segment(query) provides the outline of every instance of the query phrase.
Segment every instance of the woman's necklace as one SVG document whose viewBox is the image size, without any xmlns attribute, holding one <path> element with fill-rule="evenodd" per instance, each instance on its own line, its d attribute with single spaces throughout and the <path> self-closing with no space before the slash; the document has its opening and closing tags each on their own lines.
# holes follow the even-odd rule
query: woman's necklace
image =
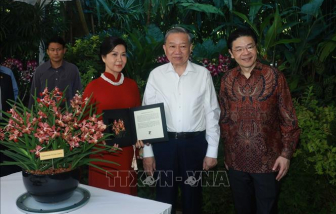
<svg viewBox="0 0 336 214">
<path fill-rule="evenodd" d="M 109 83 L 115 86 L 121 85 L 122 84 L 124 80 L 124 76 L 122 72 L 121 75 L 121 77 L 119 81 L 118 82 L 114 82 L 108 78 L 103 74 L 101 74 L 101 78 L 108 82 Z"/>
</svg>

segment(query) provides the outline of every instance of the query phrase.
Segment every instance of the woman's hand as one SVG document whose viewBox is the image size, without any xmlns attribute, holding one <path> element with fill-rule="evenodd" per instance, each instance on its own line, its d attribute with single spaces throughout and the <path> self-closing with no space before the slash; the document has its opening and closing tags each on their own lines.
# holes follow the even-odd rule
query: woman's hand
<svg viewBox="0 0 336 214">
<path fill-rule="evenodd" d="M 144 142 L 143 144 L 142 140 L 137 140 L 136 144 L 136 148 L 143 148 L 144 146 Z"/>
</svg>

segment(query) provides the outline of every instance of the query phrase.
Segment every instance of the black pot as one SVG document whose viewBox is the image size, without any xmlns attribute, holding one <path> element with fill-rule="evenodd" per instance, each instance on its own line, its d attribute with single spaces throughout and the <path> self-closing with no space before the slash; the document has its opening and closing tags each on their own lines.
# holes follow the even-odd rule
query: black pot
<svg viewBox="0 0 336 214">
<path fill-rule="evenodd" d="M 77 187 L 79 183 L 79 169 L 74 170 L 57 174 L 47 175 L 38 175 L 32 174 L 22 171 L 24 185 L 30 195 L 37 201 L 43 203 L 53 203 L 62 201 L 67 199 L 72 196 L 74 191 Z"/>
</svg>

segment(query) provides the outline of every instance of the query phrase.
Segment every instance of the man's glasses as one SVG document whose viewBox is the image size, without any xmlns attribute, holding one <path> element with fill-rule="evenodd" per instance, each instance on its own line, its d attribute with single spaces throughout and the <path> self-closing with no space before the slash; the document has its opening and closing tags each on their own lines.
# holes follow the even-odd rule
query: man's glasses
<svg viewBox="0 0 336 214">
<path fill-rule="evenodd" d="M 234 52 L 238 54 L 242 53 L 245 49 L 249 52 L 251 52 L 255 50 L 256 45 L 254 43 L 253 45 L 249 45 L 245 47 L 239 47 L 233 50 Z"/>
</svg>

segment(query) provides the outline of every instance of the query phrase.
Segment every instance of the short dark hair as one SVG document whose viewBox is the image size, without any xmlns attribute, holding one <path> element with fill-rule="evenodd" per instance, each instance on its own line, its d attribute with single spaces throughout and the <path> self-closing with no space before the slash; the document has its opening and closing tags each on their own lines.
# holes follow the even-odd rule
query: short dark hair
<svg viewBox="0 0 336 214">
<path fill-rule="evenodd" d="M 174 27 L 170 29 L 166 32 L 164 40 L 164 44 L 165 44 L 167 39 L 170 34 L 177 33 L 182 33 L 187 34 L 189 43 L 191 44 L 192 42 L 192 38 L 189 32 L 189 31 L 184 28 L 180 27 Z"/>
<path fill-rule="evenodd" d="M 100 56 L 105 56 L 109 53 L 118 45 L 123 45 L 127 52 L 127 46 L 125 41 L 119 37 L 114 37 L 110 36 L 110 37 L 105 38 L 100 47 Z"/>
<path fill-rule="evenodd" d="M 52 38 L 48 41 L 47 46 L 48 49 L 50 44 L 51 43 L 57 43 L 62 45 L 63 47 L 64 48 L 66 44 L 63 38 L 59 36 L 56 36 Z"/>
<path fill-rule="evenodd" d="M 232 45 L 233 43 L 237 38 L 245 36 L 252 37 L 256 45 L 257 43 L 257 37 L 254 31 L 249 28 L 238 28 L 230 34 L 227 41 L 229 51 L 230 50 L 232 50 Z"/>
</svg>

